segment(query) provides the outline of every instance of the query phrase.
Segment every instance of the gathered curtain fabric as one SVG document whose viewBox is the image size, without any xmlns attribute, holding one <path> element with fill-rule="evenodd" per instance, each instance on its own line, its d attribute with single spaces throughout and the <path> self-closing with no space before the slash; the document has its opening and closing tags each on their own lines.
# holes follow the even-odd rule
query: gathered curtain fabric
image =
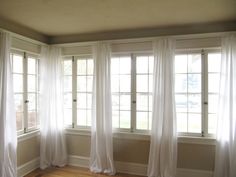
<svg viewBox="0 0 236 177">
<path fill-rule="evenodd" d="M 217 141 L 216 150 L 214 177 L 236 177 L 236 35 L 230 35 L 222 38 L 222 52 L 221 65 L 220 80 L 219 103 L 218 120 L 218 124 L 216 136 Z"/>
<path fill-rule="evenodd" d="M 50 166 L 57 166 L 61 167 L 67 164 L 67 155 L 65 137 L 64 133 L 63 114 L 63 62 L 61 56 L 61 49 L 56 47 L 50 46 L 42 46 L 41 50 L 40 61 L 40 115 L 40 131 L 41 135 L 40 150 L 40 168 L 44 169 Z"/>
<path fill-rule="evenodd" d="M 150 152 L 149 154 L 148 169 L 147 173 L 148 177 L 174 177 L 176 172 L 177 158 L 177 143 L 176 120 L 175 102 L 174 91 L 174 68 L 175 46 L 175 40 L 170 38 L 164 38 L 153 41 L 154 64 L 153 79 L 153 108 L 151 136 Z"/>
<path fill-rule="evenodd" d="M 10 34 L 5 32 L 0 32 L 0 142 L 0 177 L 17 177 L 17 156 L 16 154 L 17 144 L 16 121 L 16 119 L 13 90 L 13 84 L 12 67 L 10 58 L 11 38 Z"/>
<path fill-rule="evenodd" d="M 92 117 L 91 138 L 91 142 L 90 165 L 90 171 L 97 173 L 107 173 L 111 175 L 115 174 L 115 171 L 113 159 L 113 150 L 112 127 L 112 119 L 111 96 L 111 84 L 110 67 L 111 53 L 110 44 L 101 42 L 96 44 L 93 49 L 94 59 L 94 69 L 93 90 Z"/>
</svg>

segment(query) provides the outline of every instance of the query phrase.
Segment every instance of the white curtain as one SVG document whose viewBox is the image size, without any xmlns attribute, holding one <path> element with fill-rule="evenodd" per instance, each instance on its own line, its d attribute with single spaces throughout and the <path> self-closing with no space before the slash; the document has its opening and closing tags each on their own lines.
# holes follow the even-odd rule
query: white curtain
<svg viewBox="0 0 236 177">
<path fill-rule="evenodd" d="M 0 177 L 17 177 L 17 157 L 16 152 L 17 144 L 16 121 L 13 90 L 13 83 L 12 70 L 10 56 L 11 39 L 10 34 L 4 32 L 0 32 Z"/>
<path fill-rule="evenodd" d="M 148 172 L 148 177 L 173 177 L 175 176 L 177 160 L 177 144 L 176 121 L 175 109 L 174 88 L 174 67 L 175 45 L 175 39 L 164 38 L 157 40 L 153 41 L 154 64 L 153 79 L 153 108 L 151 138 L 150 151 L 149 155 Z"/>
<path fill-rule="evenodd" d="M 105 43 L 98 43 L 94 48 L 94 78 L 93 95 L 92 116 L 91 143 L 90 166 L 90 171 L 97 173 L 107 173 L 111 175 L 115 174 L 115 170 L 113 160 L 113 151 L 112 128 L 112 119 L 111 96 L 111 91 L 110 84 L 111 86 L 110 69 L 110 48 L 109 44 Z"/>
<path fill-rule="evenodd" d="M 215 170 L 214 177 L 236 177 L 236 35 L 231 35 L 226 37 L 222 38 L 222 53 L 220 85 L 219 104 L 218 122 L 217 135 L 216 158 L 215 163 Z"/>
<path fill-rule="evenodd" d="M 41 134 L 40 153 L 40 168 L 44 169 L 50 166 L 58 166 L 60 167 L 66 165 L 67 161 L 67 156 L 65 138 L 64 134 L 63 115 L 63 68 L 60 48 L 54 47 L 50 47 L 42 46 L 41 50 L 40 65 L 40 130 Z"/>
</svg>

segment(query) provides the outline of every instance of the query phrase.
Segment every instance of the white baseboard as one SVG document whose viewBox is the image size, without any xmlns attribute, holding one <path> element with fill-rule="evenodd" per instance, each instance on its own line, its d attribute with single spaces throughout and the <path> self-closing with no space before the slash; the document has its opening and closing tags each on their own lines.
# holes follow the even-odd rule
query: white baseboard
<svg viewBox="0 0 236 177">
<path fill-rule="evenodd" d="M 147 172 L 147 165 L 145 164 L 132 163 L 128 162 L 123 162 L 117 161 L 116 160 L 115 165 L 117 172 L 131 174 L 143 176 L 146 176 Z M 212 171 L 198 170 L 192 169 L 178 168 L 177 171 L 177 177 L 211 177 L 213 176 L 213 172 Z M 77 166 L 82 167 L 89 168 L 89 158 L 87 157 L 78 156 L 74 156 L 70 155 L 69 158 L 68 164 L 73 166 Z"/>
<path fill-rule="evenodd" d="M 17 171 L 17 175 L 18 177 L 22 177 L 36 169 L 39 168 L 39 162 L 40 164 L 39 159 L 40 158 L 36 158 L 18 167 Z"/>
<path fill-rule="evenodd" d="M 212 171 L 198 170 L 194 169 L 178 168 L 177 171 L 177 177 L 213 177 L 213 173 Z"/>
</svg>

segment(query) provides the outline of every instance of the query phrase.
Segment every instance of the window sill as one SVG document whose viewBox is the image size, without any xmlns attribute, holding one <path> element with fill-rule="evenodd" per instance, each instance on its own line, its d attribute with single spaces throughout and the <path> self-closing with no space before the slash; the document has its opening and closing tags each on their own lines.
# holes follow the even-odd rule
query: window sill
<svg viewBox="0 0 236 177">
<path fill-rule="evenodd" d="M 216 142 L 215 138 L 211 137 L 203 137 L 185 136 L 178 136 L 178 143 L 194 144 L 211 145 L 215 145 L 216 143 Z M 120 139 L 140 140 L 146 141 L 150 141 L 150 135 L 146 133 L 141 133 L 133 132 L 135 133 L 127 132 L 113 132 L 113 138 Z M 91 136 L 91 131 L 89 130 L 83 130 L 70 128 L 65 130 L 66 134 L 73 135 L 87 136 Z"/>
<path fill-rule="evenodd" d="M 40 135 L 40 131 L 38 130 L 33 130 L 35 131 L 31 131 L 23 134 L 18 135 L 17 140 L 19 141 L 17 142 L 25 141 L 26 140 L 34 137 Z"/>
</svg>

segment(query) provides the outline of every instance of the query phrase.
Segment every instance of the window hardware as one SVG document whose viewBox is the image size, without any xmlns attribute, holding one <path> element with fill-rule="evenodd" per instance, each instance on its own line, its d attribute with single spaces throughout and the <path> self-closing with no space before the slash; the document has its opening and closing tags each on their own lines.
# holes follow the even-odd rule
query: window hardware
<svg viewBox="0 0 236 177">
<path fill-rule="evenodd" d="M 24 104 L 25 103 L 29 103 L 29 100 L 25 100 Z"/>
<path fill-rule="evenodd" d="M 73 102 L 77 102 L 77 100 L 75 99 L 73 99 Z"/>
</svg>

